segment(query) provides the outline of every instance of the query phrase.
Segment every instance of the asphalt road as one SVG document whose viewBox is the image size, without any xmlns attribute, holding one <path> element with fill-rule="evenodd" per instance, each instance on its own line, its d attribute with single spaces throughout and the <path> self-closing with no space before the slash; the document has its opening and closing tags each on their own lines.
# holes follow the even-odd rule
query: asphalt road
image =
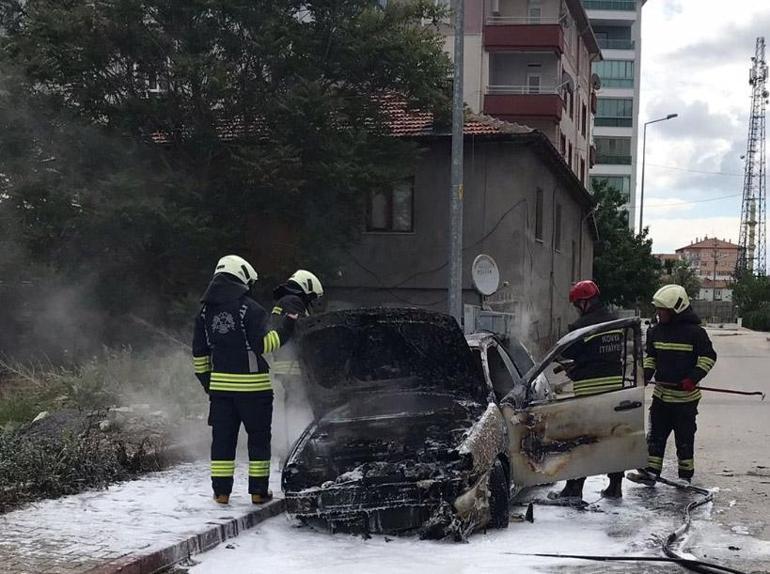
<svg viewBox="0 0 770 574">
<path fill-rule="evenodd" d="M 730 331 L 714 329 L 708 331 L 718 354 L 717 364 L 701 385 L 749 391 L 761 390 L 769 395 L 764 402 L 758 397 L 744 397 L 706 392 L 699 406 L 698 429 L 696 436 L 696 483 L 720 489 L 713 516 L 718 522 L 735 531 L 747 530 L 749 534 L 764 540 L 770 539 L 770 334 L 745 331 Z M 667 467 L 673 470 L 675 450 L 672 438 L 667 449 Z"/>
</svg>

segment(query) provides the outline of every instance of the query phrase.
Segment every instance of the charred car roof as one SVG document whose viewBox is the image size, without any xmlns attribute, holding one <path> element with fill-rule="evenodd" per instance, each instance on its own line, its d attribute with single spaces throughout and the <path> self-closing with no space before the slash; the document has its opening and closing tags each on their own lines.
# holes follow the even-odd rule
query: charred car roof
<svg viewBox="0 0 770 574">
<path fill-rule="evenodd" d="M 362 394 L 425 391 L 479 398 L 479 393 L 483 393 L 483 380 L 464 335 L 454 319 L 441 313 L 415 309 L 372 308 L 330 312 L 303 320 L 297 325 L 296 340 L 299 358 L 316 415 L 335 408 Z"/>
</svg>

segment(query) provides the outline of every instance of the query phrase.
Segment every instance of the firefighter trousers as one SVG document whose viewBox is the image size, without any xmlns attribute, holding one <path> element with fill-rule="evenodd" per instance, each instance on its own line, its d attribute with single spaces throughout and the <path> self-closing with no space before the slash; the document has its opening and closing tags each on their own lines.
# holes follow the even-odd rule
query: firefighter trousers
<svg viewBox="0 0 770 574">
<path fill-rule="evenodd" d="M 239 392 L 214 392 L 210 393 L 209 423 L 212 427 L 211 470 L 212 487 L 215 495 L 224 494 L 228 495 L 232 492 L 236 450 L 239 431 L 242 423 L 248 436 L 249 472 L 249 494 L 267 494 L 270 469 L 271 424 L 272 420 L 273 391 Z"/>
<path fill-rule="evenodd" d="M 694 401 L 681 403 L 665 402 L 654 396 L 650 410 L 650 423 L 647 440 L 648 444 L 648 464 L 646 470 L 657 475 L 661 474 L 667 439 L 673 430 L 674 434 L 678 460 L 678 477 L 690 480 L 694 474 L 694 439 L 697 428 L 696 421 L 698 401 Z"/>
</svg>

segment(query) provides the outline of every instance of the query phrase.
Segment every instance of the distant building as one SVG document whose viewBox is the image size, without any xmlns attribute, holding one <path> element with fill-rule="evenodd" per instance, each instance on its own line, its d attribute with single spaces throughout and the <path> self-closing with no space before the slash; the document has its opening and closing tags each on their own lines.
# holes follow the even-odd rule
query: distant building
<svg viewBox="0 0 770 574">
<path fill-rule="evenodd" d="M 579 0 L 476 0 L 465 3 L 464 70 L 464 101 L 473 111 L 530 127 L 545 134 L 584 186 L 588 186 L 588 172 L 592 162 L 591 134 L 597 99 L 591 80 L 593 62 L 600 58 L 600 51 L 585 10 Z M 454 37 L 452 27 L 446 22 L 441 29 L 446 39 L 446 53 L 453 55 Z"/>
<path fill-rule="evenodd" d="M 740 246 L 723 239 L 705 237 L 697 239 L 688 245 L 677 249 L 675 254 L 659 254 L 655 255 L 665 266 L 667 262 L 687 261 L 695 272 L 702 284 L 698 299 L 708 301 L 732 301 L 732 290 L 730 286 L 740 253 Z"/>
<path fill-rule="evenodd" d="M 647 0 L 582 0 L 601 51 L 602 59 L 593 63 L 593 72 L 597 74 L 601 82 L 594 122 L 593 142 L 596 152 L 596 161 L 590 172 L 591 181 L 602 180 L 619 191 L 628 199 L 629 225 L 634 229 L 636 216 L 636 198 L 637 148 L 640 82 L 642 8 Z"/>
</svg>

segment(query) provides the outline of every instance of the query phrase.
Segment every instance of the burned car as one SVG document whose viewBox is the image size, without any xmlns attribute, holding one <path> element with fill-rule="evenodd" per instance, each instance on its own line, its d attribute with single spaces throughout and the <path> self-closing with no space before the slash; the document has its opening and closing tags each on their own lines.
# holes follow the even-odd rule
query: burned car
<svg viewBox="0 0 770 574">
<path fill-rule="evenodd" d="M 335 531 L 393 533 L 419 532 L 424 537 L 464 537 L 477 528 L 508 526 L 510 495 L 514 489 L 575 477 L 635 468 L 645 460 L 643 405 L 644 389 L 638 380 L 639 321 L 631 318 L 575 331 L 560 341 L 543 362 L 535 365 L 525 348 L 514 341 L 506 345 L 490 332 L 465 337 L 453 317 L 417 309 L 362 309 L 327 313 L 303 321 L 298 327 L 295 341 L 315 420 L 298 439 L 288 457 L 281 478 L 288 513 L 300 519 Z M 564 382 L 550 380 L 546 368 L 560 365 L 561 352 L 582 338 L 600 334 L 603 329 L 626 330 L 629 349 L 624 367 L 626 383 L 622 390 L 591 397 L 574 398 Z"/>
</svg>

